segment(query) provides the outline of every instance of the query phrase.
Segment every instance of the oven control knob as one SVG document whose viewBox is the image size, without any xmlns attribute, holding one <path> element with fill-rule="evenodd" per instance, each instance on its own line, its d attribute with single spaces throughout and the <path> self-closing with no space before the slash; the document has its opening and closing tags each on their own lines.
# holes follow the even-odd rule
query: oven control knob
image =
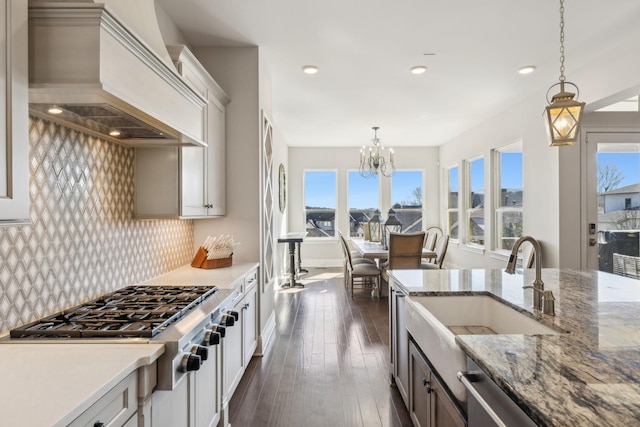
<svg viewBox="0 0 640 427">
<path fill-rule="evenodd" d="M 224 338 L 226 333 L 226 331 L 225 326 L 223 326 L 219 324 L 216 324 L 212 325 L 212 332 L 216 332 L 221 336 L 219 337 Z"/>
<path fill-rule="evenodd" d="M 237 311 L 227 310 L 226 309 L 226 314 L 232 316 L 233 316 L 234 320 L 237 321 L 239 320 L 239 313 Z"/>
<path fill-rule="evenodd" d="M 219 332 L 212 330 L 207 330 L 205 333 L 202 344 L 206 346 L 215 345 L 219 344 L 221 339 L 221 335 Z"/>
<path fill-rule="evenodd" d="M 207 360 L 208 356 L 208 348 L 202 345 L 194 345 L 191 350 L 191 353 L 196 355 L 200 357 L 201 361 L 203 361 Z"/>
<path fill-rule="evenodd" d="M 221 324 L 227 327 L 233 326 L 235 322 L 235 318 L 232 315 L 226 314 L 222 316 L 221 320 Z"/>
<path fill-rule="evenodd" d="M 186 372 L 199 370 L 201 365 L 202 361 L 201 357 L 195 354 L 189 353 L 184 354 L 178 369 L 181 372 Z"/>
</svg>

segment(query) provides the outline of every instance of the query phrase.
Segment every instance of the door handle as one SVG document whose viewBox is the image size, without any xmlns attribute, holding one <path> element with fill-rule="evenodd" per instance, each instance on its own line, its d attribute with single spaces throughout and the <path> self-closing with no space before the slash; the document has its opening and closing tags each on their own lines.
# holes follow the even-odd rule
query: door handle
<svg viewBox="0 0 640 427">
<path fill-rule="evenodd" d="M 589 246 L 596 246 L 597 242 L 597 239 L 595 238 L 590 238 L 589 241 Z"/>
</svg>

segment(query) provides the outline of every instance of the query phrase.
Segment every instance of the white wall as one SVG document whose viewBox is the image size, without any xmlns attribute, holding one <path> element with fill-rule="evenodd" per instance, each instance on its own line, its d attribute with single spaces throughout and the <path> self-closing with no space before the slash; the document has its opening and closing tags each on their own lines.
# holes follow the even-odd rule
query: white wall
<svg viewBox="0 0 640 427">
<path fill-rule="evenodd" d="M 359 156 L 359 148 L 313 148 L 289 147 L 289 174 L 288 231 L 305 231 L 303 175 L 305 170 L 337 170 L 338 201 L 337 208 L 337 226 L 346 236 L 349 226 L 348 211 L 347 172 L 358 168 Z M 439 208 L 438 163 L 438 147 L 393 147 L 397 170 L 423 170 L 424 208 L 423 228 L 440 224 Z M 342 266 L 342 255 L 337 239 L 325 239 L 311 240 L 307 239 L 302 245 L 302 263 L 306 266 Z M 390 205 L 390 180 L 382 177 L 380 186 L 381 198 L 381 210 L 385 218 Z"/>
<path fill-rule="evenodd" d="M 260 252 L 259 241 L 259 214 L 260 210 L 259 181 L 260 125 L 258 61 L 258 47 L 201 47 L 194 49 L 194 53 L 209 72 L 231 99 L 226 108 L 226 185 L 227 216 L 222 218 L 195 221 L 194 232 L 194 245 L 200 245 L 208 235 L 215 236 L 222 234 L 234 235 L 240 245 L 234 253 L 234 259 L 238 261 L 258 261 Z"/>
</svg>

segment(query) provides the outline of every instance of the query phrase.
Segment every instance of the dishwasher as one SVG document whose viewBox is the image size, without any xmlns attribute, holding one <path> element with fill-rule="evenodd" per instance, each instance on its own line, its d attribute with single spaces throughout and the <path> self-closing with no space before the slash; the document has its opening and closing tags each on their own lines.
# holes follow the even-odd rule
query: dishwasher
<svg viewBox="0 0 640 427">
<path fill-rule="evenodd" d="M 513 426 L 524 427 L 533 427 L 537 425 L 515 403 L 469 358 L 467 358 L 467 373 L 458 372 L 458 379 L 467 387 L 467 403 L 468 427 L 509 427 Z"/>
</svg>

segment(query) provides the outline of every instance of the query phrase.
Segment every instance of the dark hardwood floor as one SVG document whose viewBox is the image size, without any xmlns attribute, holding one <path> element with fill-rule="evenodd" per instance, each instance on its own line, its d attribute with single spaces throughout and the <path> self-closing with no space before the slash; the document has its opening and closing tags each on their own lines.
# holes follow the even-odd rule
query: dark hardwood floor
<svg viewBox="0 0 640 427">
<path fill-rule="evenodd" d="M 389 355 L 388 298 L 373 299 L 370 291 L 356 289 L 353 300 L 345 291 L 341 269 L 313 269 L 303 278 L 304 288 L 279 289 L 275 295 L 276 329 L 275 335 L 264 356 L 253 358 L 230 403 L 230 422 L 233 427 L 250 426 L 300 426 L 304 427 L 325 426 L 411 426 L 411 422 L 397 389 L 389 383 Z"/>
</svg>

